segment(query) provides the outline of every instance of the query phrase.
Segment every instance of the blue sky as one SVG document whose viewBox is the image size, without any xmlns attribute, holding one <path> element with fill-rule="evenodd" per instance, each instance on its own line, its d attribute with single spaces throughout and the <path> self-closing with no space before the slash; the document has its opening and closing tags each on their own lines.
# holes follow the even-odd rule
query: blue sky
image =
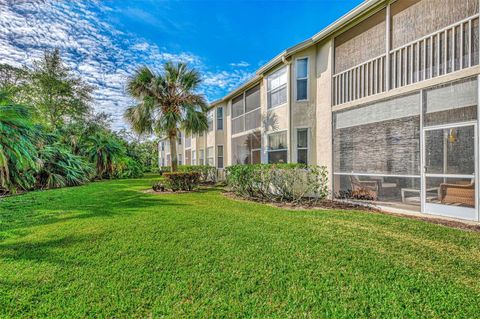
<svg viewBox="0 0 480 319">
<path fill-rule="evenodd" d="M 118 129 L 126 126 L 122 118 L 123 110 L 133 102 L 124 92 L 125 81 L 137 65 L 146 64 L 160 70 L 163 63 L 168 60 L 185 61 L 202 72 L 204 79 L 202 90 L 210 101 L 219 98 L 252 76 L 256 69 L 286 48 L 304 40 L 316 33 L 359 4 L 362 0 L 276 1 L 183 1 L 125 0 L 109 1 L 89 0 L 77 1 L 33 0 L 0 0 L 0 62 L 16 65 L 29 65 L 33 59 L 38 58 L 46 48 L 59 47 L 69 66 L 97 88 L 95 92 L 95 110 L 110 113 L 113 119 L 113 128 Z"/>
</svg>

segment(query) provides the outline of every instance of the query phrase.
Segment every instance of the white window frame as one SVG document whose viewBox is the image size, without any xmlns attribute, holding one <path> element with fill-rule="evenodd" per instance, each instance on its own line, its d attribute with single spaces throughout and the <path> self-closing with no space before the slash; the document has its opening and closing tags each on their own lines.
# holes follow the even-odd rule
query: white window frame
<svg viewBox="0 0 480 319">
<path fill-rule="evenodd" d="M 288 141 L 288 130 L 281 130 L 279 131 L 272 132 L 268 134 L 267 135 L 267 143 L 266 147 L 267 153 L 267 162 L 269 162 L 269 154 L 272 153 L 277 152 L 281 152 L 286 151 L 287 157 L 287 164 L 289 161 L 288 146 L 289 148 Z M 270 150 L 269 141 L 269 136 L 273 134 L 283 133 L 284 131 L 286 134 L 286 148 L 273 150 Z"/>
<path fill-rule="evenodd" d="M 215 147 L 213 146 L 208 146 L 206 150 L 206 165 L 215 167 Z M 210 154 L 209 153 L 209 149 L 211 150 L 211 154 Z M 210 159 L 212 164 L 209 163 Z M 209 156 L 210 155 L 211 155 L 211 157 Z"/>
<path fill-rule="evenodd" d="M 205 165 L 205 151 L 204 149 L 200 149 L 199 152 L 199 165 L 201 166 Z"/>
<path fill-rule="evenodd" d="M 309 156 L 310 152 L 309 148 L 311 144 L 310 143 L 310 127 L 296 127 L 295 133 L 296 135 L 295 145 L 296 147 L 296 161 L 298 164 L 298 151 L 301 150 L 306 150 L 307 152 L 307 166 L 309 163 Z M 307 132 L 307 147 L 298 147 L 298 131 L 300 130 L 306 130 Z"/>
<path fill-rule="evenodd" d="M 222 105 L 221 107 L 217 107 L 215 114 L 215 127 L 216 131 L 223 131 L 224 129 L 224 109 Z M 222 115 L 221 120 L 222 126 L 220 129 L 218 126 L 218 119 L 219 121 L 218 114 L 218 110 L 221 109 L 222 111 Z"/>
<path fill-rule="evenodd" d="M 223 169 L 225 167 L 224 158 L 224 145 L 222 144 L 218 144 L 216 148 L 216 155 L 217 159 L 216 166 L 218 169 Z M 219 167 L 219 161 L 220 157 L 222 160 L 222 167 Z M 222 152 L 221 155 L 218 149 L 221 146 L 222 148 Z"/>
<path fill-rule="evenodd" d="M 295 100 L 298 102 L 308 102 L 309 100 L 310 75 L 310 69 L 309 71 L 310 61 L 309 56 L 303 56 L 305 57 L 300 57 L 296 58 L 295 63 Z M 299 99 L 298 96 L 298 81 L 301 80 L 307 80 L 306 91 L 306 99 Z M 300 78 L 298 78 L 298 61 L 301 60 L 305 60 L 306 58 L 307 64 L 307 72 L 306 77 Z"/>
<path fill-rule="evenodd" d="M 192 165 L 197 165 L 197 162 L 196 149 L 192 150 L 191 149 L 191 154 L 192 160 L 191 160 Z"/>
<path fill-rule="evenodd" d="M 266 81 L 265 86 L 266 84 L 266 94 L 267 110 L 271 110 L 286 105 L 288 102 L 288 70 L 287 66 L 282 66 L 267 76 L 265 80 Z M 276 92 L 282 90 L 285 86 L 287 98 L 285 102 L 274 106 L 270 106 L 269 104 L 269 100 L 268 96 L 272 93 L 272 91 Z M 282 71 L 283 70 L 285 70 L 286 74 L 286 83 L 274 89 L 269 89 L 268 84 L 268 82 L 269 78 L 273 76 Z"/>
<path fill-rule="evenodd" d="M 178 165 L 183 165 L 182 157 L 183 157 L 181 153 L 180 152 L 177 156 L 177 161 Z"/>
<path fill-rule="evenodd" d="M 183 136 L 182 138 L 182 133 L 179 131 L 177 135 L 177 143 L 178 145 L 182 145 L 182 140 Z"/>
<path fill-rule="evenodd" d="M 211 132 L 215 130 L 214 115 L 214 110 L 212 109 L 208 111 L 207 114 L 208 131 L 206 132 Z M 210 124 L 211 122 L 211 126 Z"/>
</svg>

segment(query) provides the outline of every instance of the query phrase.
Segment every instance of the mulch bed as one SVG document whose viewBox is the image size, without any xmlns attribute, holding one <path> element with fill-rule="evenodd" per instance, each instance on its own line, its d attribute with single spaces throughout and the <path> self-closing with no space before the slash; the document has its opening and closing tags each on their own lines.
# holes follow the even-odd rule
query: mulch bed
<svg viewBox="0 0 480 319">
<path fill-rule="evenodd" d="M 376 212 L 380 212 L 380 210 L 364 205 L 352 203 L 343 202 L 331 200 L 324 200 L 314 203 L 293 203 L 271 202 L 252 197 L 247 198 L 239 196 L 232 192 L 228 191 L 223 191 L 224 196 L 237 200 L 242 200 L 255 202 L 269 205 L 280 208 L 298 210 L 314 209 L 333 210 L 331 209 L 340 210 L 355 210 Z"/>
<path fill-rule="evenodd" d="M 255 202 L 269 205 L 275 207 L 292 210 L 305 210 L 309 209 L 328 210 L 351 210 L 362 211 L 393 216 L 418 220 L 430 223 L 469 231 L 480 232 L 480 224 L 474 224 L 466 222 L 447 219 L 435 216 L 436 217 L 424 216 L 419 216 L 407 214 L 387 212 L 379 209 L 362 204 L 333 200 L 323 200 L 316 203 L 306 204 L 297 204 L 287 203 L 269 202 L 261 200 L 257 198 L 245 198 L 228 191 L 224 191 L 223 195 L 231 199 Z"/>
</svg>

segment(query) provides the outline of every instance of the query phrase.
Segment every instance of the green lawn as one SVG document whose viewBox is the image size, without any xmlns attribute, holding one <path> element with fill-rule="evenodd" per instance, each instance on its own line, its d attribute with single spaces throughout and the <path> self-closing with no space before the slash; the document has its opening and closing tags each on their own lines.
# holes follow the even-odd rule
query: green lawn
<svg viewBox="0 0 480 319">
<path fill-rule="evenodd" d="M 0 200 L 0 317 L 104 317 L 198 317 L 237 318 L 241 317 L 384 318 L 478 318 L 480 311 L 480 234 L 393 216 L 351 211 L 289 211 L 258 204 L 231 200 L 224 197 L 219 190 L 208 190 L 196 193 L 165 195 L 151 195 L 140 192 L 152 185 L 154 178 L 100 182 L 81 187 L 36 192 Z"/>
</svg>

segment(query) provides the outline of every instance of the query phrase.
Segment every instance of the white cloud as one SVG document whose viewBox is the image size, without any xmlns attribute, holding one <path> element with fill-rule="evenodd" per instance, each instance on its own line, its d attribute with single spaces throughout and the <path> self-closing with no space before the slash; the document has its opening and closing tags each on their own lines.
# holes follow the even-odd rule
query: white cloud
<svg viewBox="0 0 480 319">
<path fill-rule="evenodd" d="M 247 62 L 243 61 L 236 63 L 230 63 L 230 66 L 235 67 L 247 67 L 251 65 Z"/>
<path fill-rule="evenodd" d="M 33 1 L 4 0 L 6 5 L 0 5 L 0 63 L 6 63 L 18 66 L 31 64 L 33 59 L 37 59 L 42 56 L 44 50 L 56 47 L 60 48 L 62 55 L 69 66 L 89 83 L 96 86 L 94 107 L 96 111 L 106 112 L 112 115 L 114 130 L 126 127 L 123 118 L 123 110 L 134 102 L 125 92 L 125 82 L 138 65 L 148 65 L 160 71 L 164 62 L 173 60 L 185 62 L 198 69 L 204 76 L 203 91 L 210 100 L 218 99 L 227 91 L 248 79 L 252 74 L 245 69 L 249 64 L 243 61 L 230 65 L 244 69 L 231 71 L 219 70 L 213 71 L 204 65 L 200 57 L 188 52 L 169 52 L 155 44 L 117 29 L 101 18 L 113 10 L 102 2 L 94 0 L 79 1 L 31 0 Z"/>
</svg>

